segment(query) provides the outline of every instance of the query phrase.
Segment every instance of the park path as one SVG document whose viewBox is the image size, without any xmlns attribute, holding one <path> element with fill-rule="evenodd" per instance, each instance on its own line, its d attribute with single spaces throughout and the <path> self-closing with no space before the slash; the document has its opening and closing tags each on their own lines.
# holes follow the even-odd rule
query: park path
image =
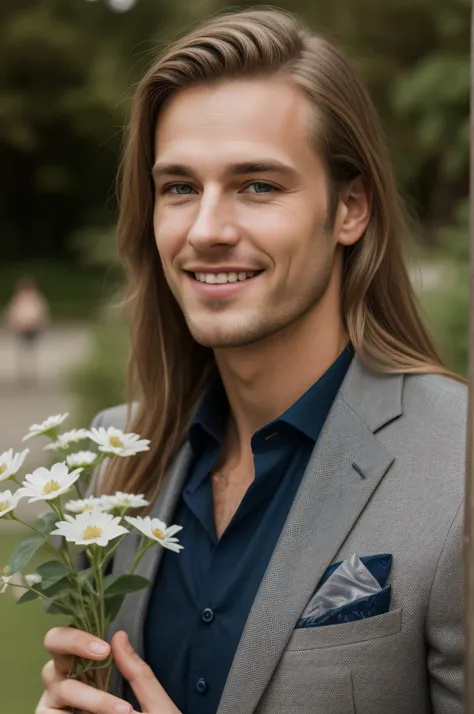
<svg viewBox="0 0 474 714">
<path fill-rule="evenodd" d="M 23 445 L 22 439 L 31 424 L 41 422 L 48 416 L 71 411 L 73 404 L 67 385 L 67 377 L 70 369 L 84 359 L 90 342 L 91 333 L 89 325 L 54 325 L 42 338 L 38 352 L 38 378 L 36 386 L 19 386 L 16 380 L 16 346 L 11 334 L 0 328 L 0 454 L 11 447 L 18 451 L 28 445 L 29 451 L 27 466 L 34 468 L 42 463 L 45 453 L 42 448 L 47 442 L 43 439 L 32 439 Z M 65 429 L 77 426 L 65 424 Z M 7 526 L 7 522 L 3 521 L 2 527 Z"/>
</svg>

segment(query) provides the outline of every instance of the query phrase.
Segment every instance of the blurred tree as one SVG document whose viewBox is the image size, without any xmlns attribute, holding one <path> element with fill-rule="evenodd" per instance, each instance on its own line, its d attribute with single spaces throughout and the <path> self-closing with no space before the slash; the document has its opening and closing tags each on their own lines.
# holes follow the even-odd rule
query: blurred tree
<svg viewBox="0 0 474 714">
<path fill-rule="evenodd" d="M 194 18 L 185 14 L 183 6 L 178 13 L 173 0 L 141 0 L 133 10 L 125 14 L 112 13 L 103 2 L 89 3 L 81 0 L 0 0 L 0 164 L 3 176 L 0 206 L 1 253 L 3 260 L 51 256 L 68 257 L 67 239 L 73 230 L 89 225 L 107 225 L 113 222 L 115 214 L 113 188 L 122 128 L 127 116 L 130 88 L 149 59 L 150 50 L 173 33 L 176 22 Z"/>
<path fill-rule="evenodd" d="M 114 179 L 123 126 L 127 116 L 132 86 L 157 49 L 191 24 L 221 10 L 248 6 L 237 0 L 141 0 L 127 13 L 112 13 L 104 0 L 0 0 L 0 161 L 3 177 L 0 207 L 1 254 L 3 261 L 39 257 L 72 258 L 76 252 L 68 237 L 80 230 L 108 229 L 115 219 Z M 331 0 L 276 0 L 275 5 L 298 13 L 314 28 L 330 35 L 349 55 L 364 77 L 385 124 L 402 190 L 433 236 L 432 225 L 448 221 L 458 201 L 467 194 L 469 0 Z"/>
</svg>

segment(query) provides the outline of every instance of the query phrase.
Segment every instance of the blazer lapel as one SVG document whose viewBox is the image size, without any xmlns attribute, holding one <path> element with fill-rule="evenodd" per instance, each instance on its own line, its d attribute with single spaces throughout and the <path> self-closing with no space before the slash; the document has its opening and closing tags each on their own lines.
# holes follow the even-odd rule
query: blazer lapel
<svg viewBox="0 0 474 714">
<path fill-rule="evenodd" d="M 334 559 L 372 494 L 394 460 L 392 456 L 373 432 L 401 414 L 401 392 L 403 377 L 399 375 L 378 377 L 364 368 L 356 357 L 332 408 L 320 437 L 311 457 L 298 492 L 251 610 L 230 671 L 217 714 L 251 714 L 255 709 L 275 669 L 296 624 L 324 572 Z"/>
</svg>

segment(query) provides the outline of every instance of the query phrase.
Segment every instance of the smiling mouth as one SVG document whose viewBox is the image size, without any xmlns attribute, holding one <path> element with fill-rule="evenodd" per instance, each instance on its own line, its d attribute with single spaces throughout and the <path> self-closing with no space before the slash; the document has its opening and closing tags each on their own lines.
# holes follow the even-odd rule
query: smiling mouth
<svg viewBox="0 0 474 714">
<path fill-rule="evenodd" d="M 234 272 L 211 273 L 199 272 L 188 273 L 192 278 L 201 283 L 221 285 L 231 283 L 242 282 L 253 278 L 264 271 L 260 270 L 258 271 Z"/>
</svg>

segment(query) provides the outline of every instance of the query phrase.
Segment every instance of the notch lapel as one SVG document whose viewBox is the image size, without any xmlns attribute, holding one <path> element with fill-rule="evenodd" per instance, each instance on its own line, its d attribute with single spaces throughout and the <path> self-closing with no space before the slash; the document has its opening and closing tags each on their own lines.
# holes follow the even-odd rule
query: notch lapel
<svg viewBox="0 0 474 714">
<path fill-rule="evenodd" d="M 380 377 L 366 370 L 356 357 L 332 408 L 304 475 L 301 484 L 247 620 L 226 684 L 217 714 L 250 714 L 254 712 L 269 682 L 297 622 L 327 567 L 331 564 L 375 489 L 394 461 L 393 457 L 373 432 L 401 414 L 401 393 L 403 377 L 399 375 Z"/>
</svg>

